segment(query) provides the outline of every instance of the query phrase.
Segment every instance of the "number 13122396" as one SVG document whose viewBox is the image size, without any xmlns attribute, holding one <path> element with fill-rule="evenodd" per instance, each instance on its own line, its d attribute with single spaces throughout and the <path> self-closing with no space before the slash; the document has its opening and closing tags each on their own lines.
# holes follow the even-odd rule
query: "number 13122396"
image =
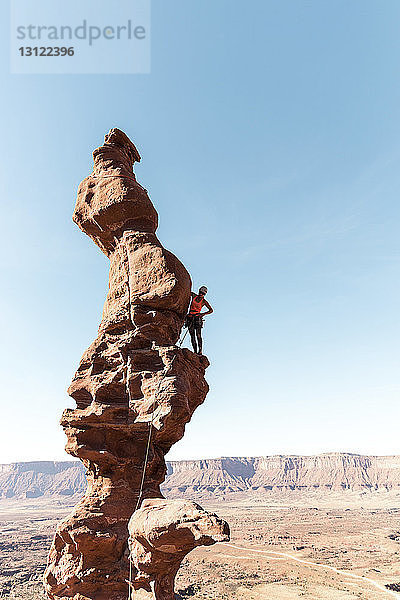
<svg viewBox="0 0 400 600">
<path fill-rule="evenodd" d="M 51 56 L 55 57 L 62 56 L 74 56 L 74 47 L 31 47 L 20 47 L 19 50 L 21 56 L 27 56 L 25 57 L 34 56 L 40 57 L 43 56 Z"/>
</svg>

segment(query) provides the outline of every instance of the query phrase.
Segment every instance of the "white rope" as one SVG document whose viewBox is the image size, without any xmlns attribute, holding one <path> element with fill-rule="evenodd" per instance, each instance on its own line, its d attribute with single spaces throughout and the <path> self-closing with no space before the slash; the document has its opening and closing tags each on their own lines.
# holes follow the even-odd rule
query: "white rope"
<svg viewBox="0 0 400 600">
<path fill-rule="evenodd" d="M 157 407 L 155 407 L 152 412 L 151 419 L 149 423 L 149 431 L 146 448 L 144 463 L 142 474 L 140 487 L 136 505 L 135 512 L 138 508 L 143 494 L 143 487 L 144 487 L 146 471 L 148 463 L 149 453 L 152 435 L 152 431 L 154 419 L 154 415 Z M 157 404 L 160 405 L 157 395 L 160 390 L 161 385 L 164 380 L 167 376 L 167 372 L 166 371 L 159 381 L 157 387 L 153 395 L 154 399 L 153 401 Z M 166 370 L 171 368 L 177 355 L 176 353 L 170 364 L 166 368 Z M 186 336 L 187 332 L 186 332 L 182 340 L 178 342 L 178 347 L 180 347 L 183 341 Z"/>
<path fill-rule="evenodd" d="M 149 423 L 149 430 L 143 467 L 139 492 L 134 512 L 138 509 L 143 495 L 143 491 L 148 463 L 151 442 L 154 417 L 157 406 L 152 412 L 151 419 Z M 132 582 L 132 563 L 131 558 L 129 555 L 130 568 L 128 585 L 129 587 L 129 591 L 128 600 L 131 600 Z M 154 400 L 159 406 L 160 403 L 156 396 L 160 389 L 161 384 L 167 376 L 166 371 L 159 381 L 155 392 L 154 393 Z M 188 330 L 187 330 L 184 336 L 178 343 L 178 347 L 180 348 L 187 334 Z M 167 369 L 170 369 L 177 355 L 176 353 Z M 130 398 L 130 391 L 127 377 L 126 383 L 129 396 Z M 130 359 L 129 355 L 128 361 Z"/>
<path fill-rule="evenodd" d="M 142 474 L 141 481 L 138 498 L 136 503 L 135 512 L 138 508 L 143 494 L 143 487 L 144 487 L 146 471 L 148 463 L 149 453 L 152 435 L 152 431 L 154 419 L 154 415 L 157 407 L 155 407 L 152 412 L 151 419 L 149 423 L 149 433 L 147 441 L 144 463 Z M 153 395 L 154 399 L 153 401 L 157 404 L 160 405 L 157 395 L 160 390 L 161 385 L 164 380 L 167 376 L 167 372 L 166 371 L 159 381 L 157 387 Z M 171 368 L 177 355 L 176 353 L 171 362 L 167 367 L 166 370 Z M 182 340 L 178 343 L 178 347 L 180 347 L 183 341 L 186 336 L 187 332 L 186 333 Z"/>
<path fill-rule="evenodd" d="M 152 412 L 151 419 L 149 423 L 149 429 L 140 486 L 135 511 L 139 508 L 140 503 L 142 499 L 149 457 L 152 435 L 153 425 L 155 412 L 157 407 L 155 407 Z M 126 284 L 128 289 L 129 311 L 129 316 L 132 326 L 134 326 L 131 315 L 131 310 L 130 308 L 131 302 L 129 276 L 129 258 L 128 257 L 127 269 L 124 268 L 124 258 L 120 250 L 120 243 L 117 237 L 114 235 L 114 240 L 116 244 L 116 248 L 126 275 Z M 126 368 L 125 383 L 130 406 L 132 402 L 129 384 L 129 378 L 131 361 L 131 357 L 128 353 Z M 132 563 L 130 555 L 129 558 L 129 569 L 128 592 L 128 600 L 132 600 Z M 161 385 L 167 375 L 167 372 L 161 378 L 158 383 L 156 391 L 154 393 L 154 400 L 156 404 L 161 405 L 157 397 Z M 180 348 L 188 332 L 188 329 L 178 344 Z M 103 229 L 93 216 L 92 219 L 103 233 Z M 175 355 L 167 369 L 170 369 L 177 355 Z M 125 361 L 121 351 L 120 352 L 123 362 Z M 125 244 L 124 244 L 126 253 L 128 254 Z M 104 245 L 101 244 L 101 245 L 105 251 Z"/>
<path fill-rule="evenodd" d="M 143 495 L 143 491 L 145 479 L 149 456 L 149 452 L 151 443 L 153 424 L 155 411 L 155 408 L 152 413 L 151 420 L 149 423 L 149 432 L 147 442 L 144 462 L 143 467 L 139 492 L 134 512 L 138 509 Z M 128 600 L 131 600 L 132 586 L 132 560 L 129 554 L 129 561 L 130 565 L 128 587 L 129 587 L 128 594 Z M 159 380 L 158 384 L 157 389 L 154 393 L 154 399 L 157 404 L 160 404 L 156 396 L 164 379 L 166 378 L 167 374 L 165 373 L 163 377 Z M 171 367 L 177 355 L 175 355 L 169 366 L 169 368 Z"/>
<path fill-rule="evenodd" d="M 121 262 L 121 264 L 125 272 L 126 278 L 126 283 L 128 292 L 129 314 L 129 319 L 131 323 L 133 328 L 136 328 L 132 320 L 131 311 L 131 295 L 130 291 L 129 272 L 129 258 L 125 243 L 124 242 L 124 247 L 126 252 L 127 258 L 127 267 L 125 270 L 124 262 L 124 258 L 120 250 L 120 242 L 116 236 L 114 236 L 114 239 L 116 246 Z"/>
<path fill-rule="evenodd" d="M 131 600 L 132 596 L 132 563 L 130 555 L 129 556 L 129 575 L 128 588 L 129 586 L 128 595 L 128 600 Z"/>
<path fill-rule="evenodd" d="M 100 230 L 102 232 L 104 232 L 104 230 L 94 217 L 93 215 L 91 218 L 91 219 L 97 226 Z M 108 254 L 107 250 L 103 244 L 103 243 L 98 240 L 97 241 L 99 245 L 107 255 L 109 255 Z"/>
<path fill-rule="evenodd" d="M 142 474 L 140 487 L 136 505 L 135 507 L 135 511 L 138 509 L 142 498 L 145 479 L 146 472 L 148 463 L 149 451 L 151 442 L 154 412 L 153 410 L 151 422 L 150 420 L 149 424 L 149 432 L 146 449 L 145 456 L 144 464 Z"/>
<path fill-rule="evenodd" d="M 128 355 L 126 371 L 126 386 L 129 404 L 130 406 L 132 403 L 131 393 L 130 389 L 129 382 L 130 371 L 131 361 L 131 357 L 129 353 Z"/>
<path fill-rule="evenodd" d="M 178 345 L 178 347 L 181 347 L 183 342 L 184 341 L 189 330 L 190 329 L 187 329 L 183 337 L 179 340 Z"/>
<path fill-rule="evenodd" d="M 134 328 L 134 325 L 131 316 L 131 311 L 130 307 L 131 303 L 130 291 L 129 276 L 129 260 L 128 258 L 127 269 L 124 268 L 124 259 L 120 251 L 119 241 L 115 235 L 114 240 L 116 244 L 116 248 L 120 258 L 121 264 L 125 272 L 126 278 L 126 283 L 128 291 L 129 319 Z M 129 404 L 131 404 L 131 396 L 129 384 L 129 376 L 131 360 L 131 356 L 128 354 L 126 366 L 125 381 Z M 129 570 L 128 591 L 128 600 L 132 600 L 132 562 L 129 554 Z M 104 232 L 104 230 L 94 217 L 92 217 L 93 222 L 97 225 L 100 231 Z M 107 251 L 104 246 L 100 241 L 99 243 L 105 252 Z M 124 357 L 121 351 L 120 352 L 123 363 L 125 362 Z M 150 443 L 150 436 L 149 438 L 148 447 Z M 147 450 L 147 454 L 148 456 L 148 449 Z"/>
<path fill-rule="evenodd" d="M 158 407 L 156 406 L 153 410 L 151 415 L 151 419 L 149 423 L 149 432 L 147 442 L 144 462 L 139 493 L 136 504 L 135 511 L 138 509 L 140 502 L 142 498 L 149 455 L 150 446 L 151 442 L 153 425 L 155 412 Z M 157 397 L 159 391 L 162 383 L 167 376 L 167 372 L 166 371 L 159 381 L 157 387 L 153 395 L 153 400 L 156 404 L 161 405 Z M 170 369 L 177 355 L 175 355 L 167 369 Z"/>
<path fill-rule="evenodd" d="M 116 245 L 116 249 L 120 258 L 121 264 L 125 273 L 126 279 L 126 283 L 128 291 L 129 317 L 131 324 L 134 329 L 134 324 L 132 320 L 131 315 L 130 305 L 131 305 L 129 277 L 129 260 L 127 255 L 127 269 L 125 269 L 124 264 L 124 258 L 120 250 L 119 242 L 118 238 L 114 235 L 114 240 Z M 125 371 L 125 382 L 129 403 L 131 404 L 132 401 L 131 396 L 129 384 L 129 373 L 131 358 L 129 354 L 128 355 L 127 362 Z M 91 219 L 98 227 L 103 233 L 104 230 L 93 215 Z M 124 357 L 121 351 L 120 352 L 123 364 L 125 361 Z M 105 251 L 104 246 L 105 245 L 101 244 L 101 245 Z"/>
<path fill-rule="evenodd" d="M 125 269 L 124 264 L 124 258 L 120 250 L 120 242 L 114 234 L 114 239 L 116 246 L 117 251 L 119 255 L 121 261 L 121 265 L 124 270 L 126 278 L 126 283 L 128 291 L 128 296 L 129 308 L 130 306 L 130 294 L 129 271 L 129 265 L 128 252 L 127 255 L 127 269 Z M 101 232 L 106 233 L 102 227 L 95 218 L 93 215 L 91 219 L 97 226 Z M 131 322 L 132 326 L 134 326 L 133 321 L 132 323 L 130 308 L 129 310 L 129 318 Z M 103 244 L 99 242 L 100 245 L 107 254 L 108 254 Z M 124 243 L 125 251 L 126 247 Z"/>
</svg>

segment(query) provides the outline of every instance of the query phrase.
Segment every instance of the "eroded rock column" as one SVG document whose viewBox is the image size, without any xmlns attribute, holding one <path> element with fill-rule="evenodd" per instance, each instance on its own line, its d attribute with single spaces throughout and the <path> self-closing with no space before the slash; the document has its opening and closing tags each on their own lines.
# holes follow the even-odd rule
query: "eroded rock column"
<svg viewBox="0 0 400 600">
<path fill-rule="evenodd" d="M 132 166 L 141 159 L 135 146 L 123 132 L 115 128 L 106 135 L 104 144 L 94 152 L 94 170 L 80 185 L 73 220 L 94 241 L 110 260 L 109 288 L 97 337 L 84 354 L 68 391 L 76 403 L 76 408 L 64 410 L 61 422 L 67 437 L 66 451 L 83 462 L 87 470 L 88 487 L 85 494 L 70 516 L 58 526 L 49 557 L 45 577 L 45 587 L 50 598 L 66 600 L 126 600 L 128 591 L 128 521 L 143 498 L 161 499 L 160 487 L 166 472 L 164 457 L 174 443 L 182 438 L 186 424 L 195 410 L 204 400 L 208 390 L 204 375 L 208 359 L 176 346 L 190 299 L 191 279 L 183 264 L 159 242 L 155 234 L 158 222 L 157 213 L 145 189 L 136 181 Z M 142 494 L 139 498 L 150 425 L 152 432 Z"/>
</svg>

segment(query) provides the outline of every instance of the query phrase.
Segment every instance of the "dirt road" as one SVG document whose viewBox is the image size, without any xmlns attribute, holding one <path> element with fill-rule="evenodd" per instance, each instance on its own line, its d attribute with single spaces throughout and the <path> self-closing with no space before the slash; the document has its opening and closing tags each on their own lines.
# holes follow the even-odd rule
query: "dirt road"
<svg viewBox="0 0 400 600">
<path fill-rule="evenodd" d="M 317 563 L 296 557 L 291 554 L 266 550 L 257 549 L 249 547 L 245 547 L 223 542 L 221 545 L 233 548 L 240 551 L 251 552 L 263 554 L 273 557 L 294 561 L 313 568 L 329 570 L 342 576 L 342 577 L 354 579 L 358 580 L 383 592 L 389 597 L 400 599 L 400 593 L 395 592 L 387 589 L 385 586 L 370 578 L 347 571 L 341 570 L 331 566 Z"/>
</svg>

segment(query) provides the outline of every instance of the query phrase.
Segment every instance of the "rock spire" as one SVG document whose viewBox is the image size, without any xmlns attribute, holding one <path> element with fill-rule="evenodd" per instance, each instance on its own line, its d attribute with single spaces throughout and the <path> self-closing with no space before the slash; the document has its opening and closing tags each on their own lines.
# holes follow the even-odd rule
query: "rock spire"
<svg viewBox="0 0 400 600">
<path fill-rule="evenodd" d="M 211 543 L 228 537 L 228 526 L 214 516 L 207 517 L 200 507 L 178 506 L 172 501 L 161 500 L 160 486 L 166 475 L 165 456 L 173 444 L 181 439 L 195 409 L 204 402 L 208 389 L 204 376 L 208 359 L 176 346 L 190 299 L 191 279 L 183 264 L 161 244 L 156 235 L 158 216 L 146 190 L 138 183 L 132 166 L 141 159 L 136 147 L 122 131 L 113 128 L 105 137 L 104 144 L 94 152 L 94 170 L 79 186 L 73 220 L 99 247 L 110 260 L 109 287 L 97 336 L 84 354 L 68 391 L 77 408 L 64 410 L 61 422 L 67 437 L 66 452 L 82 461 L 87 470 L 88 487 L 85 494 L 70 516 L 58 526 L 50 552 L 44 580 L 48 597 L 59 600 L 126 600 L 128 596 L 129 565 L 128 522 L 133 514 L 131 530 L 136 534 L 142 511 L 160 511 L 157 502 L 163 502 L 163 519 L 175 523 L 178 512 L 186 511 L 187 520 L 200 518 L 204 532 L 198 543 Z M 149 591 L 149 598 L 169 600 L 180 558 L 191 549 L 184 540 L 174 553 L 167 592 L 153 582 L 161 579 L 142 576 L 137 555 L 133 556 L 132 587 Z M 131 534 L 130 547 L 139 548 Z M 145 535 L 154 541 L 154 535 L 147 530 Z M 154 565 L 162 563 L 165 575 L 165 561 L 154 561 Z"/>
</svg>

